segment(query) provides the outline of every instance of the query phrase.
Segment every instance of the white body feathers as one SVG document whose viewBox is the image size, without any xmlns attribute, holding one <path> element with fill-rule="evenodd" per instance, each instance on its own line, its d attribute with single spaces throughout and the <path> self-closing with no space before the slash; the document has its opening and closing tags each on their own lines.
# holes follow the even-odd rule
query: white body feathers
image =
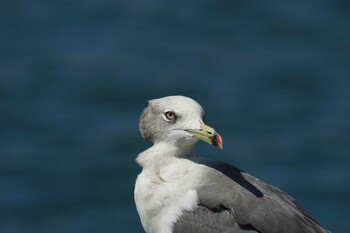
<svg viewBox="0 0 350 233">
<path fill-rule="evenodd" d="M 171 233 L 173 225 L 184 211 L 192 211 L 197 205 L 198 196 L 195 187 L 199 177 L 197 176 L 201 173 L 199 170 L 201 166 L 187 159 L 182 159 L 173 155 L 178 152 L 176 148 L 172 148 L 162 144 L 157 144 L 142 153 L 138 156 L 137 161 L 143 167 L 143 171 L 137 177 L 135 189 L 135 202 L 143 227 L 147 233 Z"/>
</svg>

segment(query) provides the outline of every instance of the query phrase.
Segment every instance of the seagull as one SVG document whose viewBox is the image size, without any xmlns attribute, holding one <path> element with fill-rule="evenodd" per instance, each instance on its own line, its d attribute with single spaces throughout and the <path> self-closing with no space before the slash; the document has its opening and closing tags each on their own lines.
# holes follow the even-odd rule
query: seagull
<svg viewBox="0 0 350 233">
<path fill-rule="evenodd" d="M 148 233 L 264 233 L 324 233 L 329 232 L 321 227 L 317 221 L 291 197 L 279 189 L 262 181 L 232 165 L 203 158 L 196 154 L 194 149 L 196 142 L 200 140 L 222 149 L 223 145 L 222 137 L 214 129 L 203 122 L 204 110 L 195 100 L 184 96 L 169 96 L 151 100 L 140 116 L 139 127 L 143 138 L 154 145 L 138 155 L 136 161 L 142 168 L 142 172 L 138 175 L 135 186 L 134 195 L 136 207 L 144 230 Z"/>
</svg>

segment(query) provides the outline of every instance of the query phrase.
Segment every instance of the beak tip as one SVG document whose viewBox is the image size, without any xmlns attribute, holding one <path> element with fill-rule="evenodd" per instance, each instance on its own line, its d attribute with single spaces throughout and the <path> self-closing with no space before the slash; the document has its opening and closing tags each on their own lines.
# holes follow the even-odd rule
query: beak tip
<svg viewBox="0 0 350 233">
<path fill-rule="evenodd" d="M 218 146 L 219 148 L 223 150 L 223 143 L 220 143 Z"/>
<path fill-rule="evenodd" d="M 223 141 L 221 135 L 216 132 L 215 133 L 212 139 L 212 145 L 216 146 L 214 147 L 220 147 L 218 148 L 223 149 Z"/>
</svg>

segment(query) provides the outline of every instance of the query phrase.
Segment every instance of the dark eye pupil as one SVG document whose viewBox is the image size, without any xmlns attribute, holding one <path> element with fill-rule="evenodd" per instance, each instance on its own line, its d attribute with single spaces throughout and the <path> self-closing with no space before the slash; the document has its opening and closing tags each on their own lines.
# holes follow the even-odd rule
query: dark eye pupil
<svg viewBox="0 0 350 233">
<path fill-rule="evenodd" d="M 171 120 L 172 119 L 176 116 L 175 115 L 173 112 L 166 112 L 165 117 L 166 115 L 167 119 Z"/>
</svg>

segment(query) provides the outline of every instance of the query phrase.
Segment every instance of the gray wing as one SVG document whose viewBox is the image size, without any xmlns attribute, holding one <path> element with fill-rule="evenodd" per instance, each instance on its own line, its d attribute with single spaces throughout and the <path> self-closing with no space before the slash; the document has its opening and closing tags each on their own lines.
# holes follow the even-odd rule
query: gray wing
<svg viewBox="0 0 350 233">
<path fill-rule="evenodd" d="M 250 232 L 271 233 L 276 232 L 281 233 L 285 232 L 292 233 L 324 233 L 329 232 L 322 228 L 310 214 L 299 205 L 288 195 L 277 188 L 263 182 L 231 165 L 219 162 L 206 160 L 196 161 L 196 162 L 206 166 L 207 171 L 197 189 L 199 197 L 199 207 L 191 212 L 185 212 L 174 225 L 174 233 L 185 232 L 239 233 Z"/>
</svg>

